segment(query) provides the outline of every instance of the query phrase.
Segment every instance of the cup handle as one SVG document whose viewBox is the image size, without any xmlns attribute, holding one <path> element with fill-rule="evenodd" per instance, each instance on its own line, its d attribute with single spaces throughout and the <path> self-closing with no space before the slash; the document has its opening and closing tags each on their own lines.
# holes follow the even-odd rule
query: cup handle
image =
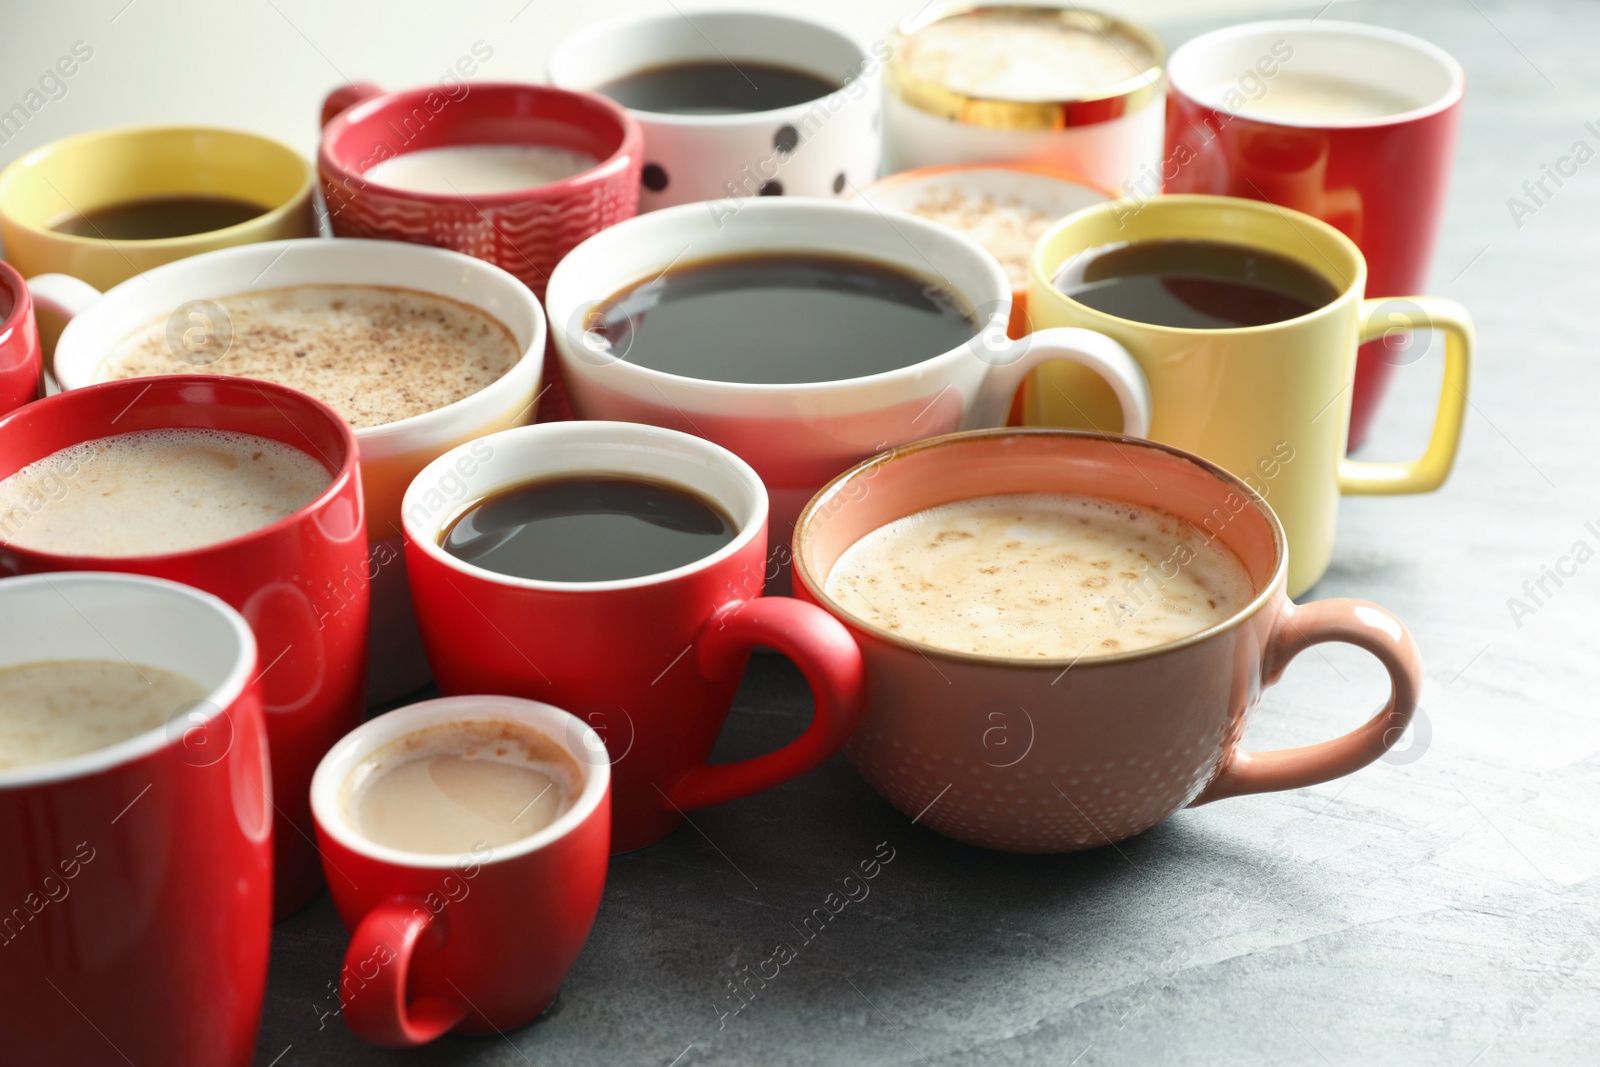
<svg viewBox="0 0 1600 1067">
<path fill-rule="evenodd" d="M 1460 303 L 1444 298 L 1422 296 L 1363 300 L 1361 307 L 1360 344 L 1376 340 L 1395 332 L 1432 328 L 1445 334 L 1445 365 L 1440 398 L 1431 438 L 1424 455 L 1410 462 L 1386 463 L 1342 459 L 1339 466 L 1339 487 L 1343 494 L 1390 495 L 1430 492 L 1438 488 L 1447 480 L 1457 454 L 1467 402 L 1467 393 L 1474 342 L 1472 319 Z"/>
<path fill-rule="evenodd" d="M 1413 717 L 1422 682 L 1421 660 L 1411 635 L 1393 614 L 1370 602 L 1352 599 L 1332 599 L 1301 606 L 1286 604 L 1265 647 L 1263 687 L 1277 683 L 1288 663 L 1299 653 L 1316 644 L 1341 641 L 1373 653 L 1389 674 L 1392 689 L 1387 704 L 1364 725 L 1332 740 L 1303 747 L 1262 752 L 1236 750 L 1191 807 L 1234 796 L 1301 788 L 1343 777 L 1377 760 L 1400 740 Z"/>
<path fill-rule="evenodd" d="M 375 84 L 369 82 L 348 83 L 337 87 L 325 97 L 321 110 L 320 126 L 325 128 L 342 112 L 364 101 L 383 94 L 384 90 Z"/>
<path fill-rule="evenodd" d="M 997 315 L 973 341 L 977 354 L 989 367 L 977 402 L 962 428 L 971 429 L 1004 426 L 1016 393 L 1027 374 L 1040 365 L 1061 359 L 1081 365 L 1104 379 L 1116 394 L 1122 410 L 1123 434 L 1142 438 L 1148 435 L 1152 403 L 1149 382 L 1139 365 L 1122 345 L 1106 335 L 1077 327 L 1055 327 L 1038 330 L 1013 341 L 1007 334 L 1007 321 Z"/>
<path fill-rule="evenodd" d="M 407 990 L 409 971 L 416 952 L 425 939 L 436 945 L 444 936 L 443 919 L 417 898 L 396 897 L 379 904 L 364 916 L 353 935 L 344 957 L 340 981 L 341 1010 L 351 1030 L 362 1039 L 382 1047 L 414 1047 L 433 1041 L 456 1026 L 467 1014 L 464 1006 L 440 997 L 424 997 L 408 1002 Z"/>
<path fill-rule="evenodd" d="M 27 279 L 27 285 L 33 302 L 37 308 L 58 316 L 63 320 L 69 320 L 84 311 L 101 297 L 102 293 L 84 281 L 66 274 L 46 273 Z"/>
<path fill-rule="evenodd" d="M 707 622 L 698 646 L 698 668 L 708 678 L 725 677 L 741 654 L 757 644 L 775 648 L 797 664 L 809 682 L 814 700 L 813 720 L 803 734 L 789 744 L 765 755 L 729 764 L 702 764 L 690 770 L 664 793 L 668 801 L 680 810 L 690 810 L 743 797 L 773 787 L 816 768 L 843 745 L 860 721 L 864 696 L 863 665 L 855 639 L 837 619 L 815 605 L 784 597 L 759 598 L 726 604 Z"/>
</svg>

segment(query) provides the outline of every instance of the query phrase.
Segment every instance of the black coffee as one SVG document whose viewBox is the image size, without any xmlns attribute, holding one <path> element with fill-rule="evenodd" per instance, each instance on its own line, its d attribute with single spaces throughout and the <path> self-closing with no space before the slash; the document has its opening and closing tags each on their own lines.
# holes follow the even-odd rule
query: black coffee
<svg viewBox="0 0 1600 1067">
<path fill-rule="evenodd" d="M 1217 329 L 1265 325 L 1305 315 L 1333 301 L 1339 290 L 1318 272 L 1290 258 L 1266 250 L 1219 241 L 1162 239 L 1102 246 L 1082 253 L 1063 268 L 1054 281 L 1058 289 L 1078 302 L 1120 318 L 1174 328 Z"/>
<path fill-rule="evenodd" d="M 565 582 L 588 582 L 626 579 L 660 573 L 703 559 L 731 541 L 737 533 L 736 525 L 717 505 L 682 487 L 651 480 L 603 474 L 589 474 L 537 480 L 499 492 L 473 505 L 446 529 L 440 541 L 447 553 L 479 567 L 519 578 Z"/>
<path fill-rule="evenodd" d="M 838 91 L 842 84 L 827 78 L 786 66 L 742 60 L 737 61 L 711 60 L 671 64 L 644 69 L 595 87 L 596 91 L 629 108 L 648 112 L 691 115 L 733 114 L 773 110 L 816 100 Z"/>
<path fill-rule="evenodd" d="M 94 209 L 81 214 L 75 212 L 53 223 L 50 227 L 58 232 L 71 235 L 112 240 L 149 240 L 193 235 L 233 226 L 264 214 L 269 209 L 258 204 L 232 198 L 201 196 L 169 196 L 126 201 Z"/>
<path fill-rule="evenodd" d="M 613 295 L 592 314 L 588 329 L 608 343 L 615 356 L 648 368 L 697 379 L 754 384 L 799 384 L 850 379 L 911 366 L 964 344 L 977 333 L 976 318 L 963 301 L 942 284 L 878 262 L 826 254 L 775 252 L 712 258 L 676 265 L 652 280 Z"/>
</svg>

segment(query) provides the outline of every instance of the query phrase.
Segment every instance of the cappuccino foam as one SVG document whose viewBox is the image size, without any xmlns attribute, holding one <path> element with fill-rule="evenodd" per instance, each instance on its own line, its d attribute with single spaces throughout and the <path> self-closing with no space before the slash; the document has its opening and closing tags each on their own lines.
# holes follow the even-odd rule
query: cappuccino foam
<svg viewBox="0 0 1600 1067">
<path fill-rule="evenodd" d="M 64 555 L 116 558 L 179 552 L 229 540 L 275 523 L 315 500 L 333 480 L 320 461 L 297 448 L 257 435 L 209 429 L 174 428 L 131 432 L 75 444 L 28 465 L 0 482 L 0 540 L 22 548 Z"/>
<path fill-rule="evenodd" d="M 1065 22 L 1051 9 L 1029 11 L 981 9 L 941 19 L 912 34 L 902 45 L 898 58 L 910 75 L 979 98 L 1025 102 L 1056 102 L 1080 99 L 1142 75 L 1154 65 L 1155 57 L 1144 43 L 1109 26 L 1103 32 Z"/>
<path fill-rule="evenodd" d="M 566 811 L 581 785 L 576 767 L 566 752 L 538 731 L 516 722 L 498 720 L 449 723 L 417 731 L 380 748 L 353 769 L 343 786 L 342 801 L 346 819 L 358 833 L 377 844 L 409 852 L 463 855 L 510 844 L 542 830 Z"/>
<path fill-rule="evenodd" d="M 152 321 L 120 342 L 96 371 L 95 381 L 180 373 L 205 373 L 235 375 L 272 381 L 306 392 L 332 407 L 355 428 L 375 427 L 435 410 L 478 392 L 499 379 L 520 359 L 520 349 L 511 331 L 489 314 L 463 303 L 415 290 L 362 285 L 305 285 L 243 292 L 212 301 L 223 309 L 231 336 L 222 355 L 209 363 L 203 347 L 192 353 L 176 353 L 166 317 Z M 215 324 L 211 344 L 223 345 L 222 325 Z"/>
<path fill-rule="evenodd" d="M 178 713 L 207 694 L 206 688 L 186 676 L 148 666 L 101 660 L 38 661 L 0 669 L 0 770 L 64 759 L 105 748 L 164 725 Z"/>
<path fill-rule="evenodd" d="M 1062 494 L 1017 494 L 976 498 L 931 508 L 889 523 L 860 539 L 840 556 L 825 580 L 825 592 L 850 614 L 903 638 L 950 651 L 1013 658 L 1067 659 L 1120 653 L 1174 642 L 1230 618 L 1253 599 L 1254 587 L 1240 559 L 1201 528 L 1167 512 L 1120 502 Z"/>
<path fill-rule="evenodd" d="M 454 196 L 490 195 L 530 189 L 565 179 L 596 166 L 599 161 L 590 154 L 552 146 L 507 144 L 477 144 L 415 150 L 380 162 L 365 172 L 362 178 L 405 191 Z"/>
<path fill-rule="evenodd" d="M 1310 122 L 1372 119 L 1401 114 L 1418 106 L 1411 99 L 1384 87 L 1337 76 L 1283 70 L 1268 81 L 1266 91 L 1254 98 L 1247 97 L 1232 113 L 1247 117 L 1268 120 L 1278 119 L 1301 120 Z M 1231 82 L 1214 90 L 1218 98 L 1223 98 L 1236 87 Z"/>
</svg>

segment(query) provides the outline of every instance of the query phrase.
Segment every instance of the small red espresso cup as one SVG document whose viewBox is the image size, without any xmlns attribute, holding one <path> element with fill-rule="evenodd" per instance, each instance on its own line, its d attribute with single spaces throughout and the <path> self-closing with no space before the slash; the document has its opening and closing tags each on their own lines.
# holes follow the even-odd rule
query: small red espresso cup
<svg viewBox="0 0 1600 1067">
<path fill-rule="evenodd" d="M 462 696 L 420 702 L 379 716 L 353 731 L 326 755 L 312 780 L 311 801 L 331 894 L 346 927 L 352 931 L 339 982 L 342 1012 L 351 1030 L 367 1041 L 390 1047 L 420 1046 L 448 1032 L 477 1033 L 508 1030 L 534 1019 L 549 1006 L 587 939 L 601 900 L 608 861 L 610 821 L 610 767 L 603 742 L 570 714 L 549 705 L 504 696 Z M 348 809 L 351 774 L 379 751 L 419 733 L 465 725 L 508 723 L 549 745 L 538 753 L 570 786 L 566 809 L 547 827 L 500 847 L 478 842 L 457 855 L 402 851 L 364 837 Z"/>
<path fill-rule="evenodd" d="M 176 707 L 167 723 L 96 750 L 49 761 L 0 767 L 0 1028 L 5 1063 L 18 1065 L 159 1064 L 169 1067 L 247 1067 L 252 1060 L 267 975 L 272 899 L 272 803 L 256 644 L 245 619 L 219 599 L 177 583 L 137 576 L 99 573 L 61 573 L 0 579 L 0 669 L 60 660 L 110 660 L 182 674 L 206 690 L 205 698 Z"/>
<path fill-rule="evenodd" d="M 1332 20 L 1304 19 L 1237 24 L 1191 39 L 1172 54 L 1164 171 L 1165 192 L 1213 194 L 1269 201 L 1316 217 L 1340 230 L 1358 246 L 1368 265 L 1367 297 L 1380 298 L 1428 291 L 1428 270 L 1442 220 L 1465 86 L 1464 73 L 1455 58 L 1431 43 L 1385 27 Z M 1363 442 L 1395 368 L 1420 358 L 1427 348 L 1419 338 L 1402 339 L 1420 309 L 1405 300 L 1395 300 L 1394 335 L 1362 346 L 1357 366 L 1348 439 L 1352 451 Z M 1342 93 L 1360 94 L 1364 108 L 1356 110 Z"/>
<path fill-rule="evenodd" d="M 637 121 L 623 107 L 597 95 L 534 84 L 474 82 L 388 93 L 370 84 L 343 86 L 331 93 L 322 106 L 323 135 L 317 159 L 330 223 L 336 237 L 379 238 L 440 246 L 490 262 L 515 276 L 543 300 L 551 271 L 571 249 L 596 232 L 637 214 L 644 139 Z M 446 181 L 444 192 L 402 188 L 367 175 L 378 164 L 413 152 L 486 145 L 543 147 L 584 153 L 597 163 L 566 178 L 526 188 L 469 193 Z M 555 360 L 547 357 L 544 377 L 549 391 L 539 410 L 541 419 L 571 417 Z"/>
<path fill-rule="evenodd" d="M 39 397 L 42 371 L 42 352 L 30 293 L 21 275 L 7 263 L 0 262 L 0 416 Z"/>
<path fill-rule="evenodd" d="M 282 442 L 317 458 L 329 472 L 330 484 L 315 500 L 284 519 L 231 540 L 162 555 L 78 556 L 20 546 L 15 539 L 35 514 L 75 488 L 69 475 L 54 493 L 0 515 L 0 575 L 79 570 L 137 573 L 179 581 L 216 595 L 242 613 L 255 633 L 262 661 L 262 681 L 277 808 L 275 911 L 280 918 L 306 903 L 321 885 L 321 871 L 311 840 L 312 827 L 307 792 L 317 762 L 333 743 L 363 720 L 369 595 L 367 546 L 356 442 L 348 425 L 327 406 L 296 390 L 270 383 L 238 378 L 187 375 L 123 380 L 70 390 L 26 406 L 0 420 L 0 479 L 72 445 L 125 433 L 170 428 L 202 428 L 248 433 Z"/>
<path fill-rule="evenodd" d="M 763 791 L 813 769 L 841 747 L 860 718 L 861 657 L 845 627 L 815 606 L 786 598 L 764 596 L 768 498 L 762 482 L 749 465 L 715 443 L 675 431 L 632 423 L 579 421 L 524 427 L 492 434 L 447 453 L 423 470 L 409 488 L 403 505 L 408 573 L 423 641 L 436 681 L 444 693 L 493 692 L 544 700 L 570 710 L 605 740 L 614 771 L 612 845 L 619 853 L 650 844 L 679 826 L 686 811 Z M 490 571 L 459 559 L 440 546 L 443 533 L 463 511 L 490 495 L 531 481 L 577 474 L 640 478 L 681 487 L 717 505 L 737 526 L 733 540 L 700 560 L 665 572 L 612 581 L 567 582 L 524 579 Z M 758 645 L 775 649 L 795 661 L 810 682 L 815 704 L 812 722 L 801 737 L 772 753 L 730 764 L 706 762 L 732 703 L 751 650 Z"/>
</svg>

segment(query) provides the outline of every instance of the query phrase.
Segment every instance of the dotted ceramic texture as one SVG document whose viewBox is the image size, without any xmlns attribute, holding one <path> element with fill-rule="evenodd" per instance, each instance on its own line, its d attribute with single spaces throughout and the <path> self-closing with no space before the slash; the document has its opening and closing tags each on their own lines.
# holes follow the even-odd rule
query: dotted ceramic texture
<svg viewBox="0 0 1600 1067">
<path fill-rule="evenodd" d="M 335 237 L 400 240 L 446 248 L 489 262 L 513 274 L 542 299 L 551 272 L 564 255 L 592 234 L 636 214 L 641 174 L 636 160 L 604 181 L 588 182 L 557 197 L 531 198 L 511 203 L 431 202 L 390 195 L 371 186 L 358 187 L 323 175 L 323 186 L 330 208 L 330 221 Z"/>
</svg>

